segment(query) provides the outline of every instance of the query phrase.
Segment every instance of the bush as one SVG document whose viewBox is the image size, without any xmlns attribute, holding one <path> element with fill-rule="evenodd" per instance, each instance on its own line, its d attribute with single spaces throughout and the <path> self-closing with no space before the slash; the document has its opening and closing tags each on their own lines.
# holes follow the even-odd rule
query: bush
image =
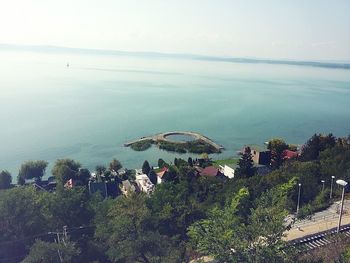
<svg viewBox="0 0 350 263">
<path fill-rule="evenodd" d="M 302 207 L 299 211 L 298 218 L 301 219 L 307 218 L 311 218 L 311 215 L 317 212 L 327 209 L 330 205 L 331 204 L 329 198 L 329 191 L 323 191 L 319 193 L 313 201 L 306 205 Z"/>
<path fill-rule="evenodd" d="M 144 151 L 150 148 L 153 142 L 152 140 L 141 140 L 143 141 L 139 141 L 130 145 L 131 148 L 136 151 Z"/>
</svg>

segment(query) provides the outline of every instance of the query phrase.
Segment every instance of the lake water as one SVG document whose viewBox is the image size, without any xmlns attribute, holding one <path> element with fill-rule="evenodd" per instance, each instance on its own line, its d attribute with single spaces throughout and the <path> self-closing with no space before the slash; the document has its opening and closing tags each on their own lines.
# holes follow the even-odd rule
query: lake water
<svg viewBox="0 0 350 263">
<path fill-rule="evenodd" d="M 83 166 L 91 169 L 98 164 L 106 164 L 113 158 L 119 159 L 126 168 L 140 168 L 145 158 L 154 166 L 160 157 L 166 160 L 189 156 L 164 152 L 153 147 L 145 152 L 136 152 L 122 146 L 126 141 L 160 132 L 179 130 L 200 132 L 228 149 L 212 158 L 231 157 L 245 144 L 260 144 L 273 137 L 281 137 L 291 143 L 304 143 L 313 133 L 321 132 L 344 136 L 350 133 L 350 70 L 316 68 L 299 66 L 213 62 L 179 59 L 86 55 L 0 51 L 0 169 L 7 169 L 16 175 L 21 163 L 27 160 L 44 159 L 52 163 L 58 158 L 72 158 L 81 162 Z M 68 61 L 71 67 L 65 67 Z"/>
<path fill-rule="evenodd" d="M 195 137 L 188 135 L 170 135 L 165 137 L 167 138 L 165 139 L 168 139 L 172 141 L 179 142 L 187 142 L 195 140 Z"/>
</svg>

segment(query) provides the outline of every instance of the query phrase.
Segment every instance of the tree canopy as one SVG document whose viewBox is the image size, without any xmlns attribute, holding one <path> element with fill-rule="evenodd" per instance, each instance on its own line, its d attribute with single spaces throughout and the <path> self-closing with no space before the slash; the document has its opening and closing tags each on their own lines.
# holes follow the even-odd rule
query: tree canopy
<svg viewBox="0 0 350 263">
<path fill-rule="evenodd" d="M 276 138 L 271 140 L 270 140 L 267 147 L 271 152 L 271 164 L 274 169 L 278 168 L 282 165 L 283 159 L 283 152 L 288 149 L 288 146 L 283 139 Z"/>
<path fill-rule="evenodd" d="M 110 162 L 109 167 L 110 171 L 118 172 L 118 169 L 119 171 L 122 167 L 122 164 L 116 159 L 114 159 Z"/>
<path fill-rule="evenodd" d="M 286 194 L 294 188 L 295 180 L 286 183 L 263 194 L 260 198 L 256 200 L 254 207 L 248 212 L 242 213 L 240 210 L 249 197 L 249 191 L 245 188 L 240 189 L 230 202 L 224 209 L 214 208 L 210 213 L 208 219 L 204 219 L 197 222 L 190 226 L 188 233 L 192 241 L 198 250 L 206 255 L 210 255 L 219 260 L 225 262 L 286 262 L 288 259 L 281 249 L 285 243 L 282 239 L 284 232 L 289 227 L 284 225 L 284 219 L 288 213 L 285 209 Z M 248 224 L 244 224 L 247 220 Z"/>
<path fill-rule="evenodd" d="M 244 151 L 238 163 L 238 166 L 235 172 L 235 173 L 237 176 L 238 177 L 245 178 L 253 176 L 255 172 L 251 151 L 250 147 L 245 147 Z"/>
<path fill-rule="evenodd" d="M 0 174 L 0 190 L 3 189 L 7 189 L 11 187 L 12 178 L 11 174 L 8 171 L 4 170 L 6 171 L 1 171 Z"/>
<path fill-rule="evenodd" d="M 293 160 L 286 162 L 266 175 L 243 173 L 232 179 L 200 176 L 189 162 L 176 158 L 175 165 L 160 162 L 170 170 L 163 176 L 164 182 L 156 186 L 155 191 L 149 195 L 139 193 L 103 199 L 99 194 L 91 195 L 85 184 L 90 176 L 89 170 L 80 167 L 79 163 L 70 159 L 58 159 L 52 170 L 60 186 L 70 178 L 86 182 L 69 190 L 58 186 L 52 193 L 29 185 L 0 190 L 0 262 L 15 258 L 13 262 L 55 262 L 59 258 L 57 250 L 61 251 L 62 260 L 69 262 L 187 262 L 201 255 L 210 255 L 219 262 L 298 262 L 303 259 L 303 255 L 297 254 L 287 248 L 282 238 L 289 225 L 283 224 L 287 214 L 295 213 L 298 191 L 297 183 L 302 183 L 299 217 L 307 216 L 330 205 L 329 190 L 331 175 L 350 182 L 350 142 L 348 138 L 337 138 L 333 144 L 332 136 L 321 137 L 317 135 L 308 140 L 316 140 L 309 145 L 318 145 L 317 158 L 315 154 L 310 160 Z M 332 260 L 342 262 L 348 258 L 348 252 L 345 247 L 338 250 L 338 255 L 333 255 Z M 67 230 L 66 245 L 56 243 L 54 239 L 63 232 L 63 226 Z M 239 168 L 252 168 L 251 157 L 247 148 L 244 161 Z M 334 188 L 334 196 L 339 197 L 341 193 L 339 189 Z M 8 178 L 8 172 L 1 172 L 0 177 L 4 178 Z M 153 169 L 148 175 L 155 181 Z M 128 178 L 133 185 L 134 177 L 130 174 Z M 323 192 L 321 180 L 325 180 L 325 188 Z M 112 171 L 104 170 L 104 177 Z M 328 257 L 324 257 L 323 262 L 329 262 Z M 278 147 L 271 144 L 271 149 Z M 191 163 L 198 164 L 198 159 Z M 119 181 L 112 185 L 117 187 Z"/>
<path fill-rule="evenodd" d="M 20 184 L 24 184 L 26 179 L 35 179 L 36 181 L 40 181 L 44 174 L 48 163 L 47 161 L 39 160 L 37 161 L 29 161 L 22 164 L 19 171 L 18 178 L 18 183 Z"/>
<path fill-rule="evenodd" d="M 151 169 L 151 168 L 148 161 L 146 160 L 145 160 L 142 166 L 142 172 L 147 175 L 148 175 Z"/>
<path fill-rule="evenodd" d="M 151 213 L 146 204 L 146 196 L 139 194 L 117 198 L 115 205 L 108 210 L 107 216 L 107 227 L 104 223 L 97 225 L 96 237 L 104 241 L 107 246 L 107 254 L 110 260 L 114 262 L 142 262 L 146 263 L 153 262 L 177 262 L 176 252 L 176 248 L 172 246 L 171 239 L 159 233 L 152 223 L 151 218 Z"/>
<path fill-rule="evenodd" d="M 58 159 L 55 163 L 53 169 L 52 168 L 52 173 L 55 177 L 59 184 L 63 185 L 70 179 L 76 179 L 78 173 L 81 166 L 80 163 L 77 162 L 71 159 Z"/>
</svg>

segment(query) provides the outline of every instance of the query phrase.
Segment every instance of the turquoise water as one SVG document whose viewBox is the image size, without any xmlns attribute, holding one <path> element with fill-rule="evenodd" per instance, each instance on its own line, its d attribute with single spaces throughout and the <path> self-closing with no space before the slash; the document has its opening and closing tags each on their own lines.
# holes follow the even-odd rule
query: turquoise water
<svg viewBox="0 0 350 263">
<path fill-rule="evenodd" d="M 80 161 L 84 167 L 91 168 L 98 164 L 106 164 L 113 158 L 119 159 L 126 168 L 139 168 L 145 159 L 155 166 L 159 157 L 170 161 L 176 156 L 185 158 L 189 156 L 169 153 L 153 148 L 144 152 L 136 152 L 122 146 L 126 141 L 156 133 L 175 130 L 196 131 L 209 137 L 227 149 L 222 155 L 213 158 L 233 156 L 244 144 L 260 144 L 273 137 L 282 137 L 291 143 L 303 143 L 315 132 L 332 132 L 339 137 L 350 134 L 350 70 L 316 68 L 299 66 L 231 63 L 159 58 L 143 58 L 139 57 L 83 55 L 0 51 L 0 169 L 7 169 L 16 174 L 21 163 L 27 160 L 44 159 L 52 163 L 58 158 L 69 157 Z M 71 67 L 66 67 L 68 61 Z"/>
<path fill-rule="evenodd" d="M 166 138 L 172 141 L 179 142 L 184 142 L 193 141 L 195 138 L 193 136 L 187 135 L 168 135 L 170 136 L 166 136 Z"/>
</svg>

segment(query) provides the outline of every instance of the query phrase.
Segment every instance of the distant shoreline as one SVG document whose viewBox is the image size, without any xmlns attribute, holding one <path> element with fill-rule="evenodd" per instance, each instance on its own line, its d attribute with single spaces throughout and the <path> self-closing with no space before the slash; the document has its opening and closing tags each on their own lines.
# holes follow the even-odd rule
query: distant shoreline
<svg viewBox="0 0 350 263">
<path fill-rule="evenodd" d="M 297 60 L 275 59 L 244 58 L 232 57 L 208 56 L 204 55 L 186 54 L 167 53 L 155 52 L 141 52 L 95 49 L 75 48 L 55 46 L 37 45 L 24 45 L 4 44 L 0 44 L 0 50 L 6 50 L 25 51 L 45 53 L 63 53 L 86 54 L 99 55 L 122 56 L 129 56 L 149 58 L 157 59 L 164 58 L 182 59 L 206 61 L 236 63 L 253 64 L 268 64 L 283 65 L 302 66 L 335 69 L 350 69 L 350 62 L 331 62 L 309 61 Z"/>
</svg>

